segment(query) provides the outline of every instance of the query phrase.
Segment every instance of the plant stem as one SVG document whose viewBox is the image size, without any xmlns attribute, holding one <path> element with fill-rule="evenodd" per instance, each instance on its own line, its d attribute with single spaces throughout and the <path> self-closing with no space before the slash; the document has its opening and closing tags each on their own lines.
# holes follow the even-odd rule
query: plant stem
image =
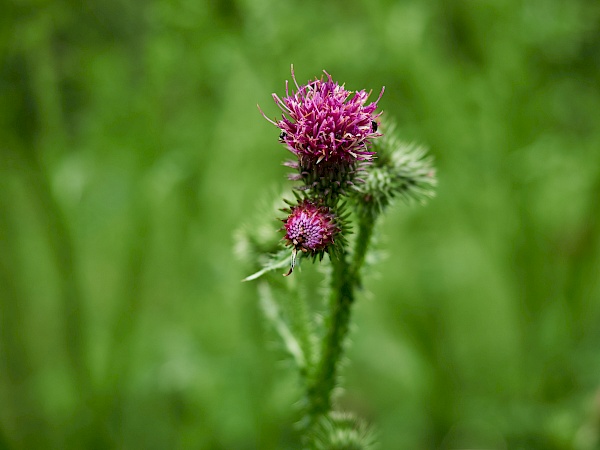
<svg viewBox="0 0 600 450">
<path fill-rule="evenodd" d="M 331 310 L 327 325 L 327 330 L 323 340 L 320 360 L 315 372 L 313 381 L 308 388 L 308 406 L 307 417 L 310 425 L 314 425 L 320 417 L 328 413 L 331 408 L 331 395 L 336 383 L 338 367 L 343 353 L 345 339 L 348 333 L 351 308 L 354 301 L 354 287 L 353 272 L 344 254 L 340 254 L 339 258 L 331 257 L 332 270 L 330 306 Z"/>
<path fill-rule="evenodd" d="M 355 243 L 355 249 L 353 257 L 352 271 L 355 276 L 355 284 L 360 286 L 361 282 L 359 275 L 365 260 L 366 254 L 371 241 L 376 218 L 372 218 L 362 217 L 359 222 L 359 228 Z"/>
</svg>

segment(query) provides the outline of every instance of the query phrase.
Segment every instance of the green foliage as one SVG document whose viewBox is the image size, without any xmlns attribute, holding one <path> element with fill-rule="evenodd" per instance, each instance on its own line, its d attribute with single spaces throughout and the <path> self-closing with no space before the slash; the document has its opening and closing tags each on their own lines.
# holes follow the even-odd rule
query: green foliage
<svg viewBox="0 0 600 450">
<path fill-rule="evenodd" d="M 256 213 L 257 200 L 269 185 L 280 188 L 288 171 L 272 163 L 284 159 L 275 131 L 258 113 L 255 104 L 267 105 L 294 62 L 297 78 L 307 81 L 325 69 L 351 89 L 387 87 L 379 106 L 397 120 L 400 141 L 425 143 L 434 157 L 441 186 L 426 208 L 405 208 L 399 201 L 382 224 L 380 247 L 387 255 L 363 281 L 365 293 L 358 296 L 341 406 L 377 424 L 381 449 L 478 448 L 560 450 L 597 449 L 600 297 L 597 269 L 600 263 L 600 123 L 596 117 L 600 98 L 600 10 L 594 1 L 535 0 L 527 2 L 368 1 L 318 2 L 149 0 L 144 2 L 42 2 L 4 2 L 0 21 L 0 448 L 295 449 L 301 440 L 288 426 L 298 417 L 288 406 L 299 397 L 298 379 L 276 364 L 285 354 L 272 351 L 273 331 L 263 326 L 255 287 L 239 279 L 261 268 L 238 262 L 232 255 L 234 230 Z M 305 263 L 298 274 L 314 282 L 304 294 L 310 303 L 320 285 L 315 266 Z M 273 104 L 264 112 L 271 117 L 278 113 Z M 273 242 L 281 239 L 273 220 Z"/>
</svg>

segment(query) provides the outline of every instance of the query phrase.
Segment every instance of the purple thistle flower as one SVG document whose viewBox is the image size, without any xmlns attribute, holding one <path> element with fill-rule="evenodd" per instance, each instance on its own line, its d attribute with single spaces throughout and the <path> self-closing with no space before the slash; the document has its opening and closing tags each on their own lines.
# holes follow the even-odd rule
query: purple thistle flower
<svg viewBox="0 0 600 450">
<path fill-rule="evenodd" d="M 324 70 L 325 76 L 301 86 L 297 84 L 292 65 L 292 78 L 297 90 L 291 91 L 286 80 L 286 96 L 281 98 L 276 94 L 272 94 L 275 102 L 283 112 L 282 119 L 276 122 L 262 115 L 281 130 L 279 138 L 298 159 L 298 163 L 292 162 L 286 164 L 298 169 L 299 173 L 294 179 L 306 178 L 308 186 L 323 177 L 340 184 L 351 180 L 354 170 L 359 163 L 371 160 L 376 153 L 369 150 L 370 140 L 382 135 L 377 132 L 377 119 L 381 113 L 375 114 L 377 104 L 384 92 L 384 87 L 376 101 L 366 105 L 370 93 L 363 90 L 353 92 L 333 81 L 331 76 Z M 338 171 L 342 176 L 335 176 Z"/>
<path fill-rule="evenodd" d="M 293 246 L 291 268 L 285 276 L 291 274 L 294 269 L 297 251 L 301 251 L 312 256 L 318 256 L 322 257 L 323 253 L 327 251 L 341 231 L 336 214 L 327 206 L 320 204 L 308 199 L 304 199 L 299 203 L 291 208 L 289 216 L 283 220 L 284 224 L 283 230 L 286 232 L 284 239 L 288 245 Z"/>
</svg>

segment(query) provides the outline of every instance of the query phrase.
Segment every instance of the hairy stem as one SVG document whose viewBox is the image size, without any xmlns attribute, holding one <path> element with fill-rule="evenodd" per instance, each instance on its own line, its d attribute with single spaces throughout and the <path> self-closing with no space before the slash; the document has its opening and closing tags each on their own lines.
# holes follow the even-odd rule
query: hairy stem
<svg viewBox="0 0 600 450">
<path fill-rule="evenodd" d="M 338 367 L 343 353 L 345 339 L 348 333 L 351 308 L 354 301 L 354 287 L 353 272 L 344 253 L 337 258 L 331 257 L 332 269 L 330 307 L 331 309 L 327 324 L 327 330 L 322 343 L 320 360 L 314 375 L 313 381 L 308 388 L 308 409 L 307 413 L 309 424 L 314 424 L 322 416 L 328 413 L 331 409 L 331 396 L 336 383 Z"/>
<path fill-rule="evenodd" d="M 359 278 L 360 271 L 364 263 L 367 251 L 370 244 L 375 223 L 375 218 L 370 218 L 363 217 L 359 222 L 359 228 L 355 243 L 356 243 L 353 258 L 352 271 L 356 276 L 355 283 L 360 286 L 360 276 Z"/>
</svg>

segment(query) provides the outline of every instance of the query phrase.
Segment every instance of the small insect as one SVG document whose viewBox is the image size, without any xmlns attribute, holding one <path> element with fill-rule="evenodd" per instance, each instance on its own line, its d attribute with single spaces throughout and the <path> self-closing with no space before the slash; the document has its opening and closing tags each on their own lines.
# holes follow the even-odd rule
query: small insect
<svg viewBox="0 0 600 450">
<path fill-rule="evenodd" d="M 373 133 L 374 131 L 375 133 L 378 129 L 378 125 L 376 121 L 372 121 L 371 124 Z"/>
<path fill-rule="evenodd" d="M 288 135 L 283 131 L 282 131 L 279 136 L 279 142 L 283 142 L 285 138 Z"/>
</svg>

